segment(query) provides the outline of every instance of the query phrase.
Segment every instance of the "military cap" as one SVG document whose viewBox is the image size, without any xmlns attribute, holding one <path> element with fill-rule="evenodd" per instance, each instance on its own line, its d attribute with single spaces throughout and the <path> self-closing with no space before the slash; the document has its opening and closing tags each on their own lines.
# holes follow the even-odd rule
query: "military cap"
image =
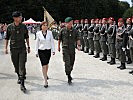
<svg viewBox="0 0 133 100">
<path fill-rule="evenodd" d="M 98 20 L 99 21 L 98 17 L 97 19 L 96 17 L 95 21 Z"/>
<path fill-rule="evenodd" d="M 85 21 L 88 21 L 88 19 L 85 19 Z"/>
<path fill-rule="evenodd" d="M 109 19 L 106 18 L 101 19 L 107 21 Z"/>
<path fill-rule="evenodd" d="M 114 19 L 115 18 L 111 17 L 108 19 L 114 21 Z"/>
<path fill-rule="evenodd" d="M 130 18 L 128 18 L 126 19 L 131 21 L 133 19 Z"/>
<path fill-rule="evenodd" d="M 118 21 L 119 22 L 124 22 L 123 18 L 119 18 Z"/>
<path fill-rule="evenodd" d="M 79 20 L 75 20 L 76 23 L 79 23 Z"/>
<path fill-rule="evenodd" d="M 91 19 L 91 21 L 95 21 L 95 19 Z"/>
<path fill-rule="evenodd" d="M 20 11 L 16 11 L 12 13 L 12 17 L 18 17 L 22 16 L 22 13 L 18 12 Z"/>
<path fill-rule="evenodd" d="M 65 20 L 66 23 L 72 21 L 73 20 L 72 17 L 67 17 Z"/>
</svg>

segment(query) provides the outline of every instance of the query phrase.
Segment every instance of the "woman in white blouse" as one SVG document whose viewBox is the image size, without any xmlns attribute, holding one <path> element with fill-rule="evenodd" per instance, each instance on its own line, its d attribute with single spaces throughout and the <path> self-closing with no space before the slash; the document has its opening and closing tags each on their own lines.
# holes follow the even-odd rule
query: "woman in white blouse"
<svg viewBox="0 0 133 100">
<path fill-rule="evenodd" d="M 48 23 L 46 22 L 42 22 L 40 26 L 41 30 L 36 33 L 37 37 L 36 42 L 36 50 L 35 48 L 36 52 L 36 57 L 37 57 L 39 56 L 42 67 L 42 70 L 44 78 L 45 83 L 44 87 L 47 88 L 48 86 L 48 81 L 47 83 L 48 75 L 47 77 L 48 67 L 49 62 L 51 55 L 51 51 L 54 56 L 55 54 L 54 40 L 53 37 L 52 33 L 49 29 L 48 31 Z"/>
</svg>

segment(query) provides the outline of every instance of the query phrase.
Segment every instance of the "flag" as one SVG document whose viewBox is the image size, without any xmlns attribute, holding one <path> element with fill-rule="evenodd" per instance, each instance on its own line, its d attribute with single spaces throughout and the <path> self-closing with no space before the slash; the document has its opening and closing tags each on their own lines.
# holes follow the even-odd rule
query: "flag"
<svg viewBox="0 0 133 100">
<path fill-rule="evenodd" d="M 43 6 L 44 12 L 44 21 L 47 21 L 48 22 L 48 26 L 51 27 L 54 22 L 54 19 L 52 17 L 44 7 Z"/>
</svg>

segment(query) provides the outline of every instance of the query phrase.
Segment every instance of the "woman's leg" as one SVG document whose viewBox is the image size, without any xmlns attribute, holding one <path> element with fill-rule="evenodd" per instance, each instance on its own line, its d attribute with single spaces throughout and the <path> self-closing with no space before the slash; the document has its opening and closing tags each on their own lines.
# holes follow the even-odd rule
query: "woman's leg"
<svg viewBox="0 0 133 100">
<path fill-rule="evenodd" d="M 47 75 L 48 65 L 44 65 L 42 68 L 43 75 L 44 77 L 45 85 L 47 85 L 48 84 L 47 79 Z"/>
</svg>

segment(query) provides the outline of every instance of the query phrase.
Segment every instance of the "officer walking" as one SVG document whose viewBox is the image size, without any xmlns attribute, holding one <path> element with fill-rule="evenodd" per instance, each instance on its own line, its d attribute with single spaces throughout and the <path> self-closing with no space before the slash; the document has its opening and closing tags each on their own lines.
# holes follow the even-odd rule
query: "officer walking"
<svg viewBox="0 0 133 100">
<path fill-rule="evenodd" d="M 7 32 L 6 32 L 7 34 L 5 40 L 5 53 L 8 54 L 8 42 L 10 39 L 10 47 L 11 57 L 15 70 L 16 74 L 17 72 L 18 78 L 18 84 L 20 84 L 20 87 L 23 92 L 26 92 L 26 87 L 25 89 L 24 81 L 26 78 L 26 70 L 25 66 L 27 59 L 27 52 L 28 49 L 28 54 L 29 53 L 30 53 L 29 37 L 28 32 L 28 31 L 25 25 L 21 23 L 22 19 L 22 14 L 20 12 L 17 11 L 13 12 L 12 17 L 13 15 L 14 22 L 10 24 L 7 28 Z M 27 51 L 26 51 L 25 39 L 27 43 Z"/>
<path fill-rule="evenodd" d="M 116 42 L 116 27 L 114 23 L 114 18 L 112 17 L 110 17 L 108 21 L 109 25 L 109 27 L 106 33 L 107 33 L 107 39 L 108 37 L 107 43 L 108 41 L 108 47 L 111 59 L 109 62 L 106 62 L 111 65 L 112 65 L 116 63 L 115 61 L 116 55 L 115 40 Z"/>
<path fill-rule="evenodd" d="M 107 59 L 108 50 L 107 41 L 107 32 L 106 34 L 107 28 L 107 18 L 103 18 L 102 21 L 102 26 L 100 31 L 99 31 L 101 39 L 100 37 L 100 43 L 103 55 L 103 57 L 99 60 L 106 61 Z"/>
<path fill-rule="evenodd" d="M 91 19 L 91 25 L 88 29 L 88 36 L 89 48 L 91 52 L 90 51 L 89 55 L 94 55 L 94 43 L 93 39 L 94 35 L 93 30 L 95 26 L 95 20 L 93 19 Z"/>
<path fill-rule="evenodd" d="M 62 48 L 63 56 L 63 60 L 65 63 L 65 70 L 66 74 L 68 77 L 68 84 L 71 85 L 72 81 L 71 73 L 73 69 L 75 58 L 75 42 L 77 42 L 77 48 L 79 51 L 81 46 L 80 41 L 80 37 L 78 31 L 76 29 L 72 28 L 73 21 L 71 17 L 67 17 L 65 20 L 66 24 L 66 28 L 65 26 L 60 32 L 58 43 L 58 51 L 60 51 L 60 42 L 62 42 Z"/>
<path fill-rule="evenodd" d="M 126 31 L 124 25 L 124 20 L 121 18 L 119 18 L 118 21 L 118 28 L 116 34 L 116 48 L 118 55 L 118 57 L 121 63 L 122 64 L 118 67 L 116 67 L 122 69 L 120 70 L 126 69 L 126 64 L 125 66 L 126 58 L 125 51 L 126 49 L 128 37 L 128 34 L 124 31 Z"/>
</svg>

